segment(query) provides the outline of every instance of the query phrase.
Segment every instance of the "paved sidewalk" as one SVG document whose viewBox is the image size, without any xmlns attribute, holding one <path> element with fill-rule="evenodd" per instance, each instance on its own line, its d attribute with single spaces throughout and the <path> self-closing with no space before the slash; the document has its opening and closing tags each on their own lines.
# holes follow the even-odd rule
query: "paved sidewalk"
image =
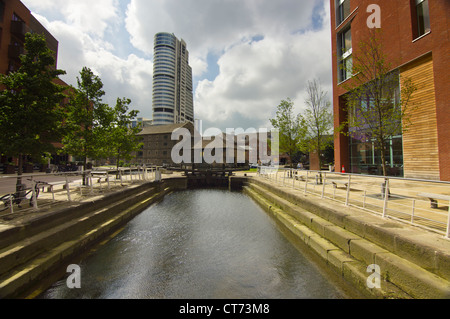
<svg viewBox="0 0 450 319">
<path fill-rule="evenodd" d="M 10 208 L 0 211 L 0 227 L 12 224 L 19 224 L 25 220 L 50 213 L 57 210 L 84 202 L 94 201 L 106 195 L 128 187 L 134 187 L 140 185 L 145 182 L 150 182 L 154 180 L 154 175 L 149 175 L 147 181 L 136 175 L 131 178 L 129 175 L 122 178 L 122 184 L 119 179 L 115 180 L 111 175 L 110 178 L 109 187 L 105 179 L 98 176 L 92 178 L 92 186 L 82 186 L 82 181 L 81 176 L 72 176 L 70 179 L 71 183 L 69 187 L 71 201 L 69 201 L 68 193 L 63 183 L 54 186 L 53 193 L 48 191 L 48 186 L 40 190 L 37 203 L 38 209 L 36 210 L 31 206 L 29 199 L 22 201 L 20 209 L 16 204 L 13 208 L 12 214 Z M 65 182 L 65 176 L 47 176 L 40 174 L 34 174 L 33 179 L 49 182 Z M 0 178 L 0 184 L 3 189 L 15 189 L 16 179 L 15 175 L 13 179 Z M 173 174 L 163 174 L 162 178 L 180 177 L 182 173 L 175 173 Z M 0 209 L 4 209 L 4 204 L 0 201 Z M 31 183 L 24 178 L 28 185 Z"/>
<path fill-rule="evenodd" d="M 441 194 L 450 197 L 450 182 L 421 181 L 402 179 L 389 179 L 389 195 L 386 201 L 383 190 L 384 177 L 351 175 L 350 180 L 350 188 L 347 189 L 349 175 L 336 174 L 324 172 L 322 176 L 325 183 L 321 183 L 316 180 L 317 172 L 309 172 L 307 180 L 307 171 L 299 171 L 294 180 L 281 170 L 277 174 L 260 175 L 256 173 L 246 173 L 256 178 L 262 178 L 279 187 L 293 190 L 299 193 L 305 193 L 305 187 L 308 194 L 314 194 L 319 199 L 324 198 L 331 199 L 342 205 L 348 204 L 365 210 L 369 213 L 373 213 L 404 222 L 444 235 L 448 232 L 450 220 L 450 200 L 437 199 L 437 207 L 433 207 L 429 198 L 419 195 L 423 193 Z"/>
</svg>

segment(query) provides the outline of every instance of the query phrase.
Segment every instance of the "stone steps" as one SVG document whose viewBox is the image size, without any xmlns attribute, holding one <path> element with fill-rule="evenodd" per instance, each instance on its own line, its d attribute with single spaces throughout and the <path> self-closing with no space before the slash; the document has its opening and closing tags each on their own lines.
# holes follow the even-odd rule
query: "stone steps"
<svg viewBox="0 0 450 319">
<path fill-rule="evenodd" d="M 337 273 L 364 292 L 375 298 L 450 298 L 450 290 L 449 281 L 420 267 L 409 260 L 398 256 L 387 249 L 370 241 L 359 233 L 346 230 L 344 226 L 345 214 L 333 216 L 322 214 L 328 217 L 327 220 L 293 203 L 292 197 L 288 202 L 280 193 L 275 194 L 270 187 L 264 187 L 264 183 L 257 183 L 250 181 L 243 190 L 257 201 L 260 205 L 296 237 L 300 241 L 309 247 L 319 256 Z M 369 265 L 379 265 L 381 273 L 381 289 L 369 288 L 367 282 L 370 275 L 367 271 Z"/>
<path fill-rule="evenodd" d="M 8 298 L 13 297 L 61 266 L 63 262 L 79 254 L 91 245 L 139 213 L 153 202 L 159 200 L 167 193 L 168 189 L 158 192 L 153 188 L 139 192 L 131 197 L 120 198 L 116 201 L 113 201 L 101 208 L 67 220 L 56 226 L 48 228 L 19 241 L 15 242 L 0 250 L 0 298 Z"/>
</svg>

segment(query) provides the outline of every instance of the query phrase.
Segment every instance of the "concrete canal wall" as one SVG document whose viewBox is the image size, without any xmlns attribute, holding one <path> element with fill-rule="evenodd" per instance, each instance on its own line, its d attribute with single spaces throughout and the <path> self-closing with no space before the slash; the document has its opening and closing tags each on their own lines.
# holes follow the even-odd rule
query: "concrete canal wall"
<svg viewBox="0 0 450 319">
<path fill-rule="evenodd" d="M 0 228 L 0 298 L 10 298 L 21 297 L 39 282 L 62 267 L 67 267 L 73 259 L 86 251 L 118 230 L 139 213 L 171 192 L 204 186 L 237 189 L 241 189 L 263 207 L 289 236 L 306 247 L 325 263 L 327 267 L 369 297 L 380 298 L 450 298 L 450 243 L 438 235 L 392 221 L 313 196 L 274 186 L 262 179 L 243 176 L 231 176 L 226 183 L 221 176 L 219 181 L 212 181 L 210 176 L 204 182 L 196 176 L 194 181 L 184 177 L 167 178 L 160 182 L 147 183 L 89 201 L 75 204 L 40 215 L 18 224 Z M 381 283 L 380 288 L 368 288 L 368 280 L 371 274 L 366 271 L 371 264 L 379 266 Z"/>
<path fill-rule="evenodd" d="M 244 191 L 263 207 L 295 240 L 306 246 L 325 262 L 327 266 L 370 298 L 450 298 L 450 242 L 439 235 L 391 220 L 386 220 L 378 216 L 312 195 L 305 195 L 301 192 L 275 186 L 261 179 L 247 179 Z M 371 270 L 379 270 L 379 275 L 373 274 Z M 376 278 L 380 278 L 378 286 Z"/>
<path fill-rule="evenodd" d="M 27 221 L 0 228 L 0 298 L 8 298 L 23 297 L 23 294 L 36 284 L 62 267 L 67 267 L 72 259 L 78 256 L 103 239 L 117 230 L 149 206 L 164 198 L 167 193 L 187 188 L 186 178 L 174 178 L 155 183 L 148 183 L 133 187 L 86 202 L 73 204 L 64 208 L 59 208 L 44 214 L 36 214 L 35 218 L 31 217 Z"/>
</svg>

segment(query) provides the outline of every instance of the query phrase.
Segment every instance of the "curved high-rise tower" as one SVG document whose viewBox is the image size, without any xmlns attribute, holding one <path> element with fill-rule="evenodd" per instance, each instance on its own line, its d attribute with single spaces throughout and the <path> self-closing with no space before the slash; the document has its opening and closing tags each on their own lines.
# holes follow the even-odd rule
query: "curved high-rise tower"
<svg viewBox="0 0 450 319">
<path fill-rule="evenodd" d="M 172 124 L 188 122 L 194 123 L 193 91 L 192 76 L 192 70 L 189 64 L 189 55 L 184 40 L 178 40 L 173 34 L 167 33 L 157 33 L 154 39 L 154 62 L 153 95 L 153 125 L 159 125 Z"/>
</svg>

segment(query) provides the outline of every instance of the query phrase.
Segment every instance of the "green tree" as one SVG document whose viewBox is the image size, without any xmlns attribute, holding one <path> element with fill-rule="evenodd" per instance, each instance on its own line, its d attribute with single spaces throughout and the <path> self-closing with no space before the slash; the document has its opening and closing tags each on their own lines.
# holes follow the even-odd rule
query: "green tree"
<svg viewBox="0 0 450 319">
<path fill-rule="evenodd" d="M 303 122 L 306 127 L 306 133 L 301 148 L 304 152 L 316 152 L 319 156 L 319 170 L 322 166 L 323 159 L 321 154 L 326 148 L 329 142 L 333 137 L 331 133 L 333 128 L 333 115 L 331 109 L 331 102 L 328 100 L 326 92 L 322 90 L 320 82 L 315 79 L 312 81 L 308 81 L 307 92 L 307 97 L 305 101 L 306 108 L 302 116 Z"/>
<path fill-rule="evenodd" d="M 133 154 L 137 151 L 142 148 L 143 144 L 139 142 L 139 138 L 137 135 L 141 130 L 141 126 L 131 127 L 132 120 L 134 120 L 140 111 L 134 110 L 129 111 L 129 106 L 132 100 L 124 98 L 122 99 L 118 98 L 115 106 L 112 110 L 113 122 L 109 129 L 107 147 L 106 153 L 110 157 L 115 158 L 117 168 L 118 170 L 120 160 L 131 160 L 134 156 Z"/>
<path fill-rule="evenodd" d="M 109 106 L 101 101 L 105 93 L 103 90 L 103 84 L 100 78 L 91 71 L 91 69 L 84 67 L 77 78 L 78 89 L 73 88 L 73 92 L 70 97 L 67 119 L 65 126 L 66 131 L 63 140 L 63 151 L 74 156 L 83 158 L 83 167 L 86 172 L 88 159 L 99 159 L 105 155 L 105 145 L 108 141 L 108 131 L 113 119 L 112 112 Z"/>
<path fill-rule="evenodd" d="M 284 100 L 278 105 L 275 119 L 271 119 L 270 121 L 273 127 L 279 130 L 279 147 L 280 153 L 286 153 L 291 159 L 298 152 L 300 143 L 304 139 L 306 132 L 303 119 L 300 115 L 294 115 L 294 102 L 289 99 Z M 291 167 L 293 167 L 293 161 L 291 161 Z"/>
<path fill-rule="evenodd" d="M 59 142 L 61 124 L 64 118 L 64 112 L 61 105 L 64 98 L 64 87 L 55 83 L 55 79 L 60 75 L 65 74 L 65 71 L 55 69 L 55 63 L 54 52 L 47 47 L 45 36 L 27 33 L 25 43 L 25 54 L 20 57 L 21 65 L 18 70 L 5 75 L 0 75 L 0 82 L 5 88 L 0 95 L 0 146 L 2 154 L 18 158 L 18 180 L 16 184 L 20 185 L 23 172 L 23 156 L 30 156 L 36 160 L 43 160 L 56 150 L 51 142 Z"/>
<path fill-rule="evenodd" d="M 387 59 L 382 46 L 380 30 L 373 30 L 367 41 L 362 41 L 359 45 L 358 53 L 354 54 L 351 72 L 353 76 L 350 81 L 343 84 L 344 88 L 349 91 L 345 96 L 348 119 L 341 124 L 340 132 L 353 137 L 362 137 L 373 142 L 376 150 L 380 152 L 383 175 L 388 176 L 386 158 L 388 143 L 392 137 L 398 135 L 407 130 L 410 124 L 410 110 L 415 106 L 411 102 L 411 96 L 418 89 L 409 78 L 402 78 L 397 71 L 393 71 L 391 64 Z"/>
</svg>

